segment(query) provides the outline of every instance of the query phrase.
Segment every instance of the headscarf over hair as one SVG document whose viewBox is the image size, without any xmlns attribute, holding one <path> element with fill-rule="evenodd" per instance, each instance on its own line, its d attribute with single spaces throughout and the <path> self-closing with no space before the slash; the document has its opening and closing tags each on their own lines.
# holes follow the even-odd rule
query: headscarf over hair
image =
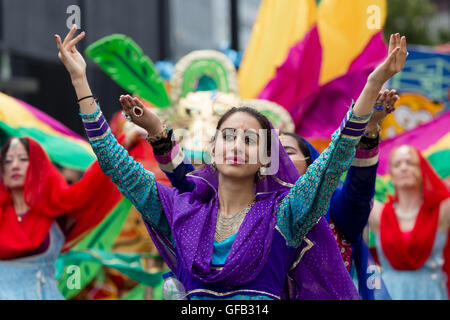
<svg viewBox="0 0 450 320">
<path fill-rule="evenodd" d="M 1 177 L 0 182 L 0 259 L 9 259 L 23 256 L 39 247 L 44 241 L 48 235 L 52 225 L 58 217 L 65 216 L 76 221 L 75 225 L 70 230 L 66 230 L 66 241 L 63 251 L 67 250 L 77 242 L 81 236 L 85 234 L 102 220 L 105 216 L 118 202 L 121 198 L 120 193 L 108 177 L 102 173 L 97 161 L 92 164 L 86 172 L 82 180 L 75 184 L 69 186 L 62 175 L 51 162 L 46 153 L 36 141 L 30 138 L 26 138 L 30 144 L 28 152 L 29 162 L 24 185 L 24 199 L 29 209 L 20 224 L 18 220 L 10 191 L 6 188 Z"/>
<path fill-rule="evenodd" d="M 196 278 L 203 282 L 221 285 L 228 287 L 242 286 L 256 278 L 266 264 L 271 247 L 276 225 L 278 204 L 288 193 L 299 177 L 299 173 L 284 150 L 276 132 L 272 129 L 272 143 L 271 164 L 278 163 L 278 170 L 257 183 L 255 187 L 257 201 L 247 214 L 240 228 L 224 266 L 219 270 L 210 267 L 213 250 L 213 244 L 218 208 L 218 174 L 208 165 L 201 170 L 188 175 L 188 180 L 195 184 L 193 192 L 179 194 L 168 188 L 158 184 L 158 195 L 172 231 L 172 239 L 158 231 L 150 225 L 146 224 L 150 234 L 161 255 L 172 270 L 177 271 L 176 252 L 178 252 L 185 268 Z M 296 287 L 285 291 L 284 299 L 360 299 L 356 289 L 344 265 L 335 241 L 327 223 L 323 221 L 313 228 L 315 245 L 322 250 L 311 250 L 311 259 L 318 261 L 337 261 L 332 270 L 322 262 L 309 269 L 297 267 L 291 274 L 295 281 L 288 285 Z M 318 290 L 302 290 L 299 286 L 306 288 L 315 288 Z M 308 210 L 319 210 L 313 204 Z M 321 232 L 323 227 L 329 232 Z M 298 254 L 303 250 L 300 246 Z"/>
<path fill-rule="evenodd" d="M 428 162 L 415 147 L 409 146 L 418 156 L 422 178 L 423 196 L 423 203 L 417 216 L 414 229 L 413 229 L 410 241 L 406 243 L 399 225 L 394 208 L 394 204 L 398 199 L 398 195 L 390 196 L 382 211 L 380 223 L 380 233 L 381 243 L 383 251 L 393 268 L 400 270 L 416 270 L 421 268 L 428 259 L 432 251 L 436 234 L 438 227 L 440 206 L 442 201 L 450 197 L 450 193 L 446 185 L 439 177 Z M 449 234 L 444 251 L 444 270 L 448 277 L 450 274 L 450 247 Z"/>
</svg>

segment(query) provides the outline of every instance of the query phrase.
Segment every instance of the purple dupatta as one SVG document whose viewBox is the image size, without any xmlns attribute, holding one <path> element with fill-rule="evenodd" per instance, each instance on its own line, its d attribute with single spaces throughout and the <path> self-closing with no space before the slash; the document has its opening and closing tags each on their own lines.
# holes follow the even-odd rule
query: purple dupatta
<svg viewBox="0 0 450 320">
<path fill-rule="evenodd" d="M 213 253 L 213 244 L 218 208 L 217 190 L 218 186 L 217 176 L 208 165 L 201 170 L 190 174 L 187 179 L 196 185 L 193 191 L 180 194 L 174 189 L 158 184 L 158 194 L 172 233 L 170 238 L 146 223 L 147 228 L 160 254 L 172 270 L 177 271 L 176 251 L 184 266 L 195 278 L 206 283 L 212 283 L 228 287 L 242 286 L 256 278 L 266 263 L 276 228 L 278 205 L 288 193 L 299 177 L 297 170 L 284 150 L 277 135 L 272 130 L 272 163 L 277 160 L 278 170 L 255 185 L 256 203 L 247 214 L 241 226 L 224 265 L 222 269 L 211 268 L 210 264 Z M 345 267 L 336 243 L 328 224 L 322 217 L 308 234 L 306 239 L 298 249 L 297 258 L 288 274 L 283 299 L 359 299 L 359 295 Z M 322 176 L 328 168 L 324 167 Z M 310 206 L 308 210 L 315 209 Z"/>
</svg>

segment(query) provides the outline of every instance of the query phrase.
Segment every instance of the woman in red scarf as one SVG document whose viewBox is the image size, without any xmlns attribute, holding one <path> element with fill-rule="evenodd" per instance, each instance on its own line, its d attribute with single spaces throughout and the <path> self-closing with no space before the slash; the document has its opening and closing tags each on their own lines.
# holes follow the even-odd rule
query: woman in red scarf
<svg viewBox="0 0 450 320">
<path fill-rule="evenodd" d="M 55 261 L 60 252 L 68 250 L 102 220 L 105 216 L 121 199 L 120 193 L 108 177 L 104 175 L 96 162 L 88 169 L 81 181 L 69 186 L 59 171 L 53 165 L 45 152 L 37 142 L 29 138 L 11 138 L 1 150 L 0 209 L 0 299 L 63 299 L 57 288 L 55 278 Z"/>
<path fill-rule="evenodd" d="M 404 145 L 393 150 L 390 159 L 390 171 L 395 191 L 395 196 L 390 196 L 385 204 L 375 203 L 369 222 L 372 229 L 377 235 L 377 251 L 382 269 L 382 277 L 393 299 L 408 300 L 418 299 L 422 300 L 441 299 L 448 299 L 448 279 L 450 272 L 450 243 L 449 239 L 450 221 L 450 192 L 444 182 L 440 179 L 431 166 L 418 150 L 411 146 Z"/>
</svg>

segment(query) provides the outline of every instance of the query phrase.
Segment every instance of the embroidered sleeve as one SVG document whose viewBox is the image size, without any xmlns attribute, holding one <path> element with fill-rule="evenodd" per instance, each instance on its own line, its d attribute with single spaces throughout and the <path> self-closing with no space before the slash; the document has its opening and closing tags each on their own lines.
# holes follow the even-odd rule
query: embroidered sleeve
<svg viewBox="0 0 450 320">
<path fill-rule="evenodd" d="M 341 174 L 350 168 L 355 152 L 355 146 L 357 145 L 371 115 L 361 117 L 353 114 L 353 104 L 338 129 L 333 133 L 331 142 L 321 155 L 309 167 L 305 174 L 301 176 L 285 198 L 280 203 L 277 214 L 277 227 L 284 236 L 288 246 L 295 247 L 299 247 L 305 236 L 327 211 L 329 207 L 330 199 L 339 182 Z"/>
<path fill-rule="evenodd" d="M 98 162 L 104 173 L 111 178 L 123 195 L 130 200 L 146 221 L 164 234 L 169 236 L 170 232 L 170 228 L 164 213 L 158 196 L 157 187 L 154 174 L 144 168 L 142 164 L 134 160 L 122 146 L 118 142 L 112 133 L 98 105 L 97 110 L 92 114 L 84 114 L 80 113 L 85 129 L 91 145 L 98 159 Z"/>
</svg>

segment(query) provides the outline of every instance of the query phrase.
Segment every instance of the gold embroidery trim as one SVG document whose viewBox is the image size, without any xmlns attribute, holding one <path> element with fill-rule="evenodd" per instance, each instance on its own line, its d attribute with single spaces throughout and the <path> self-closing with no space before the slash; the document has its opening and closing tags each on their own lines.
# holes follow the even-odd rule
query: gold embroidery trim
<svg viewBox="0 0 450 320">
<path fill-rule="evenodd" d="M 196 289 L 188 292 L 187 291 L 187 295 L 192 295 L 196 293 L 206 293 L 217 296 L 217 297 L 221 297 L 238 293 L 244 293 L 242 294 L 249 293 L 254 293 L 269 296 L 279 300 L 281 300 L 281 297 L 267 292 L 255 290 L 248 290 L 244 289 L 226 292 L 227 293 L 221 293 L 210 290 L 204 289 Z"/>
<path fill-rule="evenodd" d="M 370 117 L 367 119 L 358 119 L 353 117 L 357 117 L 352 113 L 351 117 L 347 120 L 347 123 L 350 122 L 361 124 L 368 123 L 370 119 Z"/>
<path fill-rule="evenodd" d="M 299 257 L 293 264 L 289 271 L 291 271 L 295 269 L 306 252 L 311 249 L 314 245 L 314 244 L 312 241 L 305 237 L 304 240 L 307 244 L 308 245 L 304 248 L 302 250 L 299 256 Z"/>
<path fill-rule="evenodd" d="M 295 185 L 284 181 L 283 181 L 277 177 L 272 175 L 271 177 L 270 175 L 271 178 L 281 185 L 287 187 L 291 188 Z"/>
<path fill-rule="evenodd" d="M 358 136 L 354 137 L 356 136 L 350 136 L 345 134 L 341 134 L 343 133 L 341 132 L 340 131 L 341 137 L 352 140 L 356 140 L 361 138 L 361 136 Z"/>
<path fill-rule="evenodd" d="M 282 236 L 285 240 L 285 241 L 287 245 L 288 241 L 286 237 L 281 231 L 278 226 L 277 224 L 275 227 L 275 228 Z"/>
<path fill-rule="evenodd" d="M 364 159 L 358 158 L 355 157 L 351 165 L 357 167 L 367 167 L 375 165 L 379 160 L 379 156 L 377 153 L 377 155 L 371 158 Z"/>
</svg>

